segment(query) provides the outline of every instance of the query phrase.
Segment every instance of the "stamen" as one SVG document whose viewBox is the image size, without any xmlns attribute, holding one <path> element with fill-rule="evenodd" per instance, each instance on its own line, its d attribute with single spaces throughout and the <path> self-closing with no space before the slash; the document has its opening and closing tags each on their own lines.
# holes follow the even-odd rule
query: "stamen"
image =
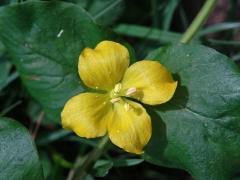
<svg viewBox="0 0 240 180">
<path fill-rule="evenodd" d="M 132 87 L 128 89 L 126 93 L 126 96 L 130 96 L 131 95 L 137 91 L 136 87 Z"/>
<path fill-rule="evenodd" d="M 119 98 L 115 98 L 110 100 L 113 104 L 121 100 L 121 98 L 117 97 Z"/>
<path fill-rule="evenodd" d="M 119 93 L 122 87 L 121 83 L 119 83 L 115 85 L 114 89 L 114 93 L 117 93 L 115 94 Z"/>
<path fill-rule="evenodd" d="M 131 107 L 130 104 L 126 103 L 124 105 L 125 110 L 128 111 L 132 108 Z"/>
</svg>

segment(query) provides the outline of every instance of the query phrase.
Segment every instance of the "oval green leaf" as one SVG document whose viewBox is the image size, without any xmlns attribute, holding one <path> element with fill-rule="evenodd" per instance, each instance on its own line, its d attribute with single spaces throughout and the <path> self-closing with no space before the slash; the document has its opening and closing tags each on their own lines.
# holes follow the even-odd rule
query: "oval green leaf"
<svg viewBox="0 0 240 180">
<path fill-rule="evenodd" d="M 96 44 L 103 40 L 110 39 L 114 39 L 112 34 L 96 25 L 88 13 L 78 6 L 70 3 L 54 2 L 31 2 L 23 3 L 2 7 L 0 10 L 0 37 L 12 57 L 23 82 L 32 96 L 39 101 L 51 120 L 59 121 L 60 117 L 60 112 L 63 106 L 68 99 L 84 90 L 84 86 L 80 80 L 77 67 L 78 59 L 79 55 L 83 48 L 88 47 L 94 48 Z"/>
<path fill-rule="evenodd" d="M 11 179 L 15 180 L 20 179 L 33 180 L 31 179 L 38 180 L 43 180 L 43 175 L 42 168 L 39 159 L 36 148 L 32 139 L 27 129 L 22 126 L 21 124 L 14 120 L 7 118 L 2 118 L 1 116 L 0 121 L 0 175 L 1 173 L 0 179 Z"/>
<path fill-rule="evenodd" d="M 178 45 L 171 47 L 157 50 L 148 56 L 147 59 L 152 59 L 157 60 L 169 69 L 179 83 L 175 94 L 172 100 L 166 104 L 154 107 L 151 112 L 153 124 L 153 135 L 150 142 L 145 150 L 144 159 L 158 165 L 179 168 L 187 170 L 197 180 L 225 180 L 229 179 L 239 170 L 240 164 L 240 73 L 239 69 L 230 59 L 214 50 L 200 45 Z"/>
</svg>

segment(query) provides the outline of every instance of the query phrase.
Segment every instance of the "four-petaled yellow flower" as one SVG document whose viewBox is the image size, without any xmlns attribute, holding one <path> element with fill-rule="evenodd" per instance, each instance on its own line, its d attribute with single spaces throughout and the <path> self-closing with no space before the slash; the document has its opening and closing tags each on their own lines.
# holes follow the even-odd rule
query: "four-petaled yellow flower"
<svg viewBox="0 0 240 180">
<path fill-rule="evenodd" d="M 171 75 L 166 68 L 156 61 L 144 60 L 135 63 L 129 67 L 129 52 L 124 46 L 118 43 L 110 41 L 102 41 L 97 45 L 95 49 L 85 48 L 82 52 L 79 58 L 79 63 L 78 67 L 80 76 L 85 85 L 96 90 L 103 90 L 98 93 L 91 92 L 83 93 L 71 98 L 66 104 L 61 114 L 62 120 L 62 126 L 67 129 L 71 130 L 81 137 L 92 138 L 103 136 L 108 133 L 110 140 L 116 145 L 128 152 L 139 154 L 143 152 L 143 148 L 148 142 L 152 134 L 151 119 L 142 105 L 131 100 L 129 98 L 138 100 L 145 104 L 154 105 L 165 103 L 171 99 L 177 86 L 177 82 L 173 80 Z"/>
</svg>

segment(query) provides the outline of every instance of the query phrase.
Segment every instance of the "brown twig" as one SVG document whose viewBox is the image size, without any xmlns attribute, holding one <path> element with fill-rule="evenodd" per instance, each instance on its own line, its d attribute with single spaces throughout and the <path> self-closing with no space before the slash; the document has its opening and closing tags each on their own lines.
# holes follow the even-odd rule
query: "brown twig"
<svg viewBox="0 0 240 180">
<path fill-rule="evenodd" d="M 44 111 L 41 111 L 38 116 L 36 121 L 36 125 L 32 133 L 32 136 L 35 141 L 35 139 L 36 137 L 40 126 L 42 121 L 45 114 Z"/>
</svg>

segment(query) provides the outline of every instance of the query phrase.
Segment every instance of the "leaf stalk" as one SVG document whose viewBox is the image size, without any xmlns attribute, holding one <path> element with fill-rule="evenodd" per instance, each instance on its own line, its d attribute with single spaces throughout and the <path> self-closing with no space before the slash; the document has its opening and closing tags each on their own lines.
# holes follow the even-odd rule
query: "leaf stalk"
<svg viewBox="0 0 240 180">
<path fill-rule="evenodd" d="M 201 27 L 205 22 L 206 21 L 213 10 L 216 4 L 217 0 L 206 0 L 203 6 L 191 24 L 187 29 L 180 40 L 181 43 L 186 44 L 190 42 L 194 37 Z"/>
</svg>

